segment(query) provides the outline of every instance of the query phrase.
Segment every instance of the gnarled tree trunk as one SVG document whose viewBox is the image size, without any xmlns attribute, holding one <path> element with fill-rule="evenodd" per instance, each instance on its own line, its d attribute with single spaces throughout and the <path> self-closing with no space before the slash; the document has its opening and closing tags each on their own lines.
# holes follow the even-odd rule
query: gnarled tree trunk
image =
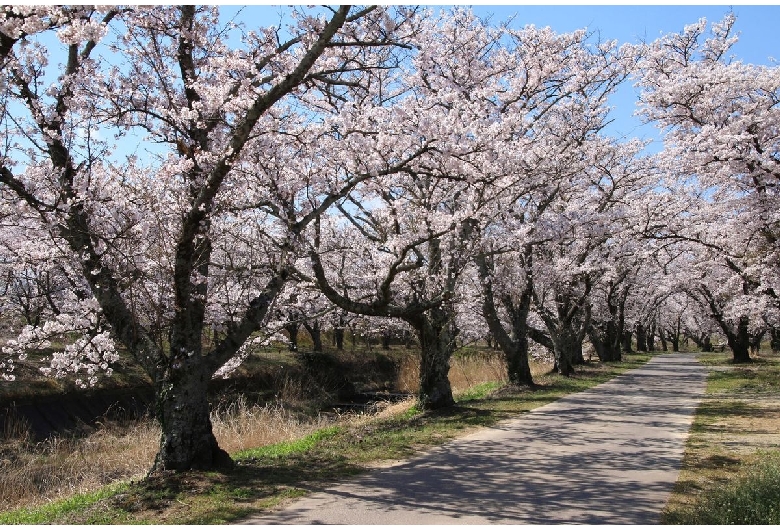
<svg viewBox="0 0 780 530">
<path fill-rule="evenodd" d="M 621 348 L 624 353 L 633 353 L 632 346 L 632 332 L 629 330 L 624 330 L 622 337 L 622 341 Z"/>
<path fill-rule="evenodd" d="M 435 308 L 425 314 L 407 319 L 408 323 L 412 325 L 418 336 L 421 347 L 420 373 L 418 399 L 419 403 L 424 409 L 433 410 L 448 407 L 454 405 L 454 399 L 448 375 L 450 367 L 450 361 L 455 348 L 455 335 L 452 320 L 454 316 L 444 309 L 440 308 Z"/>
<path fill-rule="evenodd" d="M 211 374 L 203 368 L 203 364 L 188 363 L 185 359 L 180 366 L 169 369 L 157 390 L 156 415 L 160 423 L 162 431 L 159 451 L 155 459 L 154 470 L 177 470 L 200 469 L 205 470 L 233 465 L 230 456 L 220 448 L 213 434 L 207 392 Z"/>
<path fill-rule="evenodd" d="M 298 351 L 298 336 L 300 325 L 298 322 L 289 322 L 284 325 L 284 330 L 288 332 L 289 340 L 288 347 L 289 351 Z"/>
<path fill-rule="evenodd" d="M 315 321 L 311 323 L 305 321 L 302 323 L 304 327 L 307 331 L 311 338 L 313 343 L 312 350 L 315 353 L 321 353 L 324 351 L 323 347 L 321 326 L 319 321 Z"/>
<path fill-rule="evenodd" d="M 750 336 L 748 326 L 748 317 L 743 317 L 739 319 L 736 330 L 723 331 L 727 338 L 727 342 L 733 354 L 733 363 L 737 364 L 748 363 L 752 361 L 750 354 Z"/>
<path fill-rule="evenodd" d="M 780 352 L 780 328 L 772 327 L 770 330 L 770 347 L 774 353 Z"/>
<path fill-rule="evenodd" d="M 531 248 L 529 244 L 525 250 L 523 256 L 526 266 L 526 286 L 516 301 L 507 295 L 498 298 L 509 315 L 511 322 L 511 333 L 507 333 L 498 315 L 491 277 L 491 265 L 483 253 L 474 257 L 482 283 L 482 302 L 483 314 L 495 343 L 503 351 L 506 362 L 508 379 L 511 384 L 533 386 L 534 384 L 530 368 L 527 318 L 530 311 L 533 286 L 531 282 L 530 271 Z"/>
</svg>

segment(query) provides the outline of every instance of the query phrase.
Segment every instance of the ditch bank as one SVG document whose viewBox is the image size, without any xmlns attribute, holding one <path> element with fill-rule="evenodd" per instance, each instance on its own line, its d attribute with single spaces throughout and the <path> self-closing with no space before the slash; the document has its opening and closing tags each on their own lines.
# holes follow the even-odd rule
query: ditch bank
<svg viewBox="0 0 780 530">
<path fill-rule="evenodd" d="M 39 441 L 56 434 L 82 432 L 105 422 L 123 422 L 138 419 L 151 412 L 154 401 L 154 393 L 152 387 L 143 388 L 92 390 L 81 392 L 71 392 L 55 396 L 32 400 L 13 401 L 0 406 L 0 423 L 3 427 L 3 437 L 22 436 L 26 430 L 34 440 Z"/>
<path fill-rule="evenodd" d="M 289 386 L 291 380 L 297 381 L 297 386 L 315 402 L 322 413 L 371 412 L 379 403 L 400 401 L 410 396 L 392 390 L 397 376 L 398 364 L 386 358 L 341 360 L 332 355 L 319 355 L 315 357 L 306 356 L 300 366 L 288 366 L 283 370 L 264 370 L 230 379 L 212 381 L 210 392 L 212 403 L 225 403 L 243 396 L 251 403 L 261 403 L 280 399 L 284 385 Z M 135 421 L 151 414 L 154 406 L 154 392 L 151 386 L 74 390 L 58 394 L 0 401 L 0 426 L 4 440 L 28 436 L 35 441 L 41 441 L 53 435 L 87 434 L 104 423 Z"/>
</svg>

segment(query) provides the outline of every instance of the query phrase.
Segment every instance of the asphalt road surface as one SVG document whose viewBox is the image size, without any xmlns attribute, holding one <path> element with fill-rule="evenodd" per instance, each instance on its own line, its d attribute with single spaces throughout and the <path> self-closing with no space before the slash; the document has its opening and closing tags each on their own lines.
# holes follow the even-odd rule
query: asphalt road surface
<svg viewBox="0 0 780 530">
<path fill-rule="evenodd" d="M 589 390 L 562 399 L 514 419 L 455 440 L 411 460 L 371 472 L 356 479 L 320 490 L 270 513 L 244 520 L 246 524 L 656 524 L 678 475 L 685 442 L 696 407 L 704 393 L 706 370 L 690 355 L 677 353 L 654 357 L 648 364 Z"/>
</svg>

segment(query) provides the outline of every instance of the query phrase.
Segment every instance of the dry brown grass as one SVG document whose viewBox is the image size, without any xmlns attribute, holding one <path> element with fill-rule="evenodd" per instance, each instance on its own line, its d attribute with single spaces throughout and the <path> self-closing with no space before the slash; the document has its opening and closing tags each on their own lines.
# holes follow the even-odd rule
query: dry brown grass
<svg viewBox="0 0 780 530">
<path fill-rule="evenodd" d="M 36 506 L 50 501 L 93 490 L 120 480 L 134 480 L 143 477 L 151 467 L 159 444 L 160 430 L 154 421 L 146 420 L 123 425 L 107 423 L 88 435 L 77 437 L 55 437 L 43 442 L 35 443 L 26 437 L 23 424 L 11 423 L 4 426 L 4 441 L 0 449 L 0 497 L 3 501 L 3 511 L 25 506 Z M 371 415 L 352 414 L 338 417 L 321 415 L 307 416 L 296 411 L 306 408 L 307 394 L 300 381 L 289 378 L 281 386 L 277 402 L 261 405 L 250 404 L 243 398 L 217 405 L 212 415 L 214 433 L 221 446 L 230 453 L 299 438 L 334 423 L 347 424 L 368 421 L 371 417 L 392 415 L 413 405 L 414 399 L 394 404 L 379 404 Z M 506 380 L 505 365 L 500 355 L 491 352 L 453 358 L 449 374 L 454 392 L 458 393 L 480 383 Z M 413 393 L 417 391 L 419 383 L 419 357 L 410 355 L 401 362 L 397 391 Z M 535 375 L 541 375 L 548 366 L 532 365 Z"/>
<path fill-rule="evenodd" d="M 37 505 L 79 493 L 84 493 L 119 480 L 128 480 L 142 478 L 151 467 L 159 444 L 160 430 L 154 421 L 137 421 L 129 426 L 104 425 L 88 436 L 78 437 L 53 437 L 43 442 L 33 443 L 16 429 L 17 437 L 4 443 L 0 465 L 0 499 L 4 500 L 3 509 Z M 217 407 L 212 415 L 214 433 L 222 447 L 231 452 L 298 438 L 333 422 L 323 417 L 304 419 L 289 411 L 279 403 L 252 406 L 240 397 L 236 402 Z"/>
<path fill-rule="evenodd" d="M 43 442 L 35 443 L 23 438 L 5 442 L 2 450 L 3 458 L 0 462 L 0 497 L 4 502 L 4 509 L 33 505 L 89 491 L 118 480 L 129 479 L 140 476 L 150 468 L 159 442 L 159 430 L 150 422 L 138 422 L 126 427 L 105 426 L 88 436 L 80 438 L 70 437 L 52 437 Z"/>
<path fill-rule="evenodd" d="M 212 415 L 212 420 L 214 433 L 221 447 L 230 453 L 299 438 L 333 423 L 333 419 L 322 415 L 314 417 L 301 417 L 283 406 L 282 401 L 264 405 L 250 405 L 240 396 L 236 401 L 216 408 Z"/>
</svg>

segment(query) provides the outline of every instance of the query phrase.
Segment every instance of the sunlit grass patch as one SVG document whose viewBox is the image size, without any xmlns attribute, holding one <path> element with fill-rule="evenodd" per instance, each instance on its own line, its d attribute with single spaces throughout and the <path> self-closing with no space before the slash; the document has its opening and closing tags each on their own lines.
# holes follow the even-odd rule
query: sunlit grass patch
<svg viewBox="0 0 780 530">
<path fill-rule="evenodd" d="M 126 489 L 126 483 L 121 482 L 104 487 L 92 492 L 77 494 L 62 500 L 31 508 L 21 508 L 14 510 L 0 513 L 0 524 L 5 525 L 17 524 L 30 525 L 35 525 L 47 523 L 53 520 L 61 519 L 71 512 L 81 511 L 93 505 L 97 502 L 117 494 Z"/>
<path fill-rule="evenodd" d="M 285 442 L 278 443 L 237 452 L 232 456 L 238 460 L 243 460 L 263 458 L 280 458 L 296 454 L 302 454 L 312 449 L 320 442 L 326 439 L 333 437 L 341 431 L 341 427 L 333 426 L 316 431 L 299 439 Z"/>
<path fill-rule="evenodd" d="M 478 384 L 456 395 L 456 402 L 460 403 L 484 398 L 492 392 L 502 387 L 504 383 L 496 381 L 490 381 Z"/>
</svg>

